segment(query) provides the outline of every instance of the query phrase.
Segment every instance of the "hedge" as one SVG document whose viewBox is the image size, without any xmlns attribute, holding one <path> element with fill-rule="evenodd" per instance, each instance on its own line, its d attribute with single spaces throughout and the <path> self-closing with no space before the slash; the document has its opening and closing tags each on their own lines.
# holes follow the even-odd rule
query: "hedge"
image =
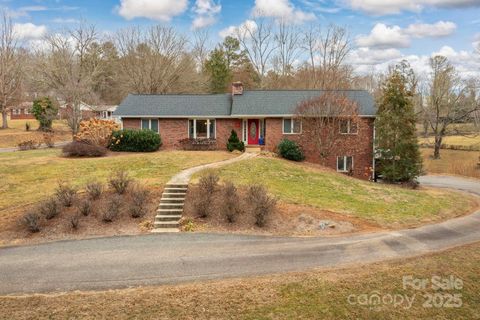
<svg viewBox="0 0 480 320">
<path fill-rule="evenodd" d="M 112 139 L 109 148 L 113 151 L 138 152 L 153 152 L 158 150 L 162 144 L 161 138 L 159 134 L 151 130 L 137 130 L 123 129 L 125 130 L 114 131 L 112 135 Z"/>
</svg>

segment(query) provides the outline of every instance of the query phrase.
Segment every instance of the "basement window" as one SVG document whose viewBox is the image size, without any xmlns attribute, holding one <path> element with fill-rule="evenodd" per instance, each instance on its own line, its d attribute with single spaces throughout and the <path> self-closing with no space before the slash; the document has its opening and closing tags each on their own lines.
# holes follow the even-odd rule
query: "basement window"
<svg viewBox="0 0 480 320">
<path fill-rule="evenodd" d="M 353 157 L 351 156 L 341 156 L 337 157 L 337 171 L 340 172 L 349 172 L 353 170 Z"/>
<path fill-rule="evenodd" d="M 215 119 L 189 119 L 189 139 L 215 139 L 216 135 L 216 123 Z"/>
<path fill-rule="evenodd" d="M 146 130 L 148 129 L 158 133 L 159 131 L 159 123 L 158 119 L 142 119 L 141 122 L 141 126 L 142 130 Z"/>
</svg>

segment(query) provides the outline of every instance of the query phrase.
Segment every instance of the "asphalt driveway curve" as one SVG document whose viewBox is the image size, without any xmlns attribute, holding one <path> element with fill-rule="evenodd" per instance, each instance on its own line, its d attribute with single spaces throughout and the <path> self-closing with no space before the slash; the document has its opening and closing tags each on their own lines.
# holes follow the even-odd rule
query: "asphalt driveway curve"
<svg viewBox="0 0 480 320">
<path fill-rule="evenodd" d="M 96 290 L 147 285 L 170 284 L 188 281 L 248 276 L 282 272 L 297 271 L 321 267 L 333 267 L 354 263 L 365 263 L 413 256 L 480 241 L 480 210 L 470 215 L 427 226 L 406 230 L 337 237 L 296 238 L 234 235 L 228 234 L 178 233 L 103 238 L 73 241 L 63 241 L 31 246 L 0 248 L 0 295 L 43 292 L 60 292 L 74 290 Z M 429 176 L 420 178 L 422 184 L 440 187 L 454 188 L 480 195 L 480 182 L 456 177 Z"/>
</svg>

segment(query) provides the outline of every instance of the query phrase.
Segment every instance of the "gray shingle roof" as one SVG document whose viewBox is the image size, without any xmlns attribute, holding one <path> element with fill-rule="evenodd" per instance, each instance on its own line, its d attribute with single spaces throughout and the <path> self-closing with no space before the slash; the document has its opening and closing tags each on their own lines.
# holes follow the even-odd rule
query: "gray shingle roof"
<svg viewBox="0 0 480 320">
<path fill-rule="evenodd" d="M 121 116 L 165 116 L 169 117 L 176 116 L 229 116 L 231 112 L 231 94 L 199 95 L 190 95 L 186 94 L 170 95 L 145 95 L 129 94 L 122 102 L 114 113 L 114 115 Z"/>
<path fill-rule="evenodd" d="M 326 91 L 318 90 L 263 90 L 261 91 L 244 91 L 243 95 L 233 97 L 232 115 L 238 116 L 243 115 L 293 115 L 298 104 L 303 101 L 320 96 Z M 345 95 L 351 100 L 357 102 L 359 109 L 359 114 L 363 116 L 373 116 L 376 114 L 375 105 L 373 98 L 367 91 L 359 90 L 345 90 L 337 92 Z"/>
<path fill-rule="evenodd" d="M 242 95 L 235 95 L 232 100 L 231 94 L 197 95 L 180 94 L 176 95 L 128 95 L 113 114 L 121 117 L 144 116 L 172 117 L 193 116 L 242 116 L 293 115 L 298 104 L 305 100 L 320 96 L 326 91 L 319 90 L 269 90 L 249 91 L 245 90 Z M 350 99 L 358 103 L 359 107 L 359 114 L 363 116 L 375 116 L 376 110 L 373 98 L 367 91 L 357 90 L 339 91 Z"/>
</svg>

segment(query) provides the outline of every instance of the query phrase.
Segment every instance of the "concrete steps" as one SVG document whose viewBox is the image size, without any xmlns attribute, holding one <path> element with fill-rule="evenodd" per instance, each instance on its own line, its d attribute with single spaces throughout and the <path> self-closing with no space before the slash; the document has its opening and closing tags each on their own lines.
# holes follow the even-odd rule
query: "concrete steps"
<svg viewBox="0 0 480 320">
<path fill-rule="evenodd" d="M 261 147 L 257 146 L 246 146 L 245 148 L 245 152 L 248 153 L 260 153 L 261 151 Z"/>
<path fill-rule="evenodd" d="M 151 232 L 173 232 L 178 231 L 179 226 L 179 222 L 182 216 L 185 198 L 188 188 L 188 184 L 167 184 L 162 195 L 154 222 L 154 230 Z"/>
</svg>

